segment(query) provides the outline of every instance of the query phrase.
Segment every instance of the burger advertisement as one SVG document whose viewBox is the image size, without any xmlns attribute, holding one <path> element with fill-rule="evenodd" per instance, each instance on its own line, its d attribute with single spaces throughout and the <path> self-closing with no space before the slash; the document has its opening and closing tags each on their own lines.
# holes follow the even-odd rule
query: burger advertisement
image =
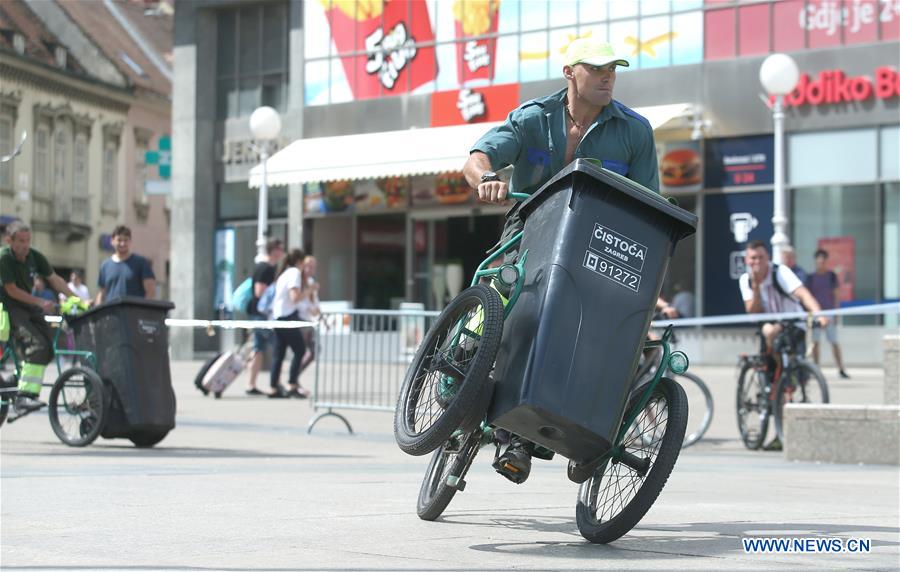
<svg viewBox="0 0 900 572">
<path fill-rule="evenodd" d="M 699 149 L 699 142 L 693 141 L 665 143 L 663 153 L 659 162 L 660 174 L 660 182 L 663 189 L 674 190 L 700 190 L 703 172 Z"/>
<path fill-rule="evenodd" d="M 471 203 L 474 195 L 462 173 L 455 172 L 436 175 L 412 177 L 412 202 L 414 206 L 455 205 Z"/>
</svg>

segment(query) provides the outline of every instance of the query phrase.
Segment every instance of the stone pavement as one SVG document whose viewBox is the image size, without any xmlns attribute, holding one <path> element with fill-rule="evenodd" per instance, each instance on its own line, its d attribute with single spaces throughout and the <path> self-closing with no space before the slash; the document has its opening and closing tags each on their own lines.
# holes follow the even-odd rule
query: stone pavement
<svg viewBox="0 0 900 572">
<path fill-rule="evenodd" d="M 739 441 L 734 416 L 734 368 L 692 367 L 712 387 L 717 406 L 714 424 L 704 440 L 683 452 L 668 483 L 653 508 L 630 534 L 607 546 L 590 545 L 578 534 L 574 514 L 577 486 L 566 480 L 564 460 L 537 462 L 530 481 L 517 487 L 492 472 L 488 449 L 477 457 L 465 493 L 458 494 L 438 522 L 423 522 L 415 516 L 415 501 L 428 458 L 403 455 L 393 442 L 390 413 L 347 411 L 356 433 L 349 436 L 336 419 L 324 419 L 310 435 L 304 429 L 313 412 L 307 402 L 245 397 L 242 378 L 220 400 L 202 397 L 191 384 L 199 362 L 173 363 L 173 377 L 178 397 L 178 426 L 157 448 L 139 451 L 123 440 L 102 440 L 81 450 L 59 444 L 42 413 L 0 429 L 0 558 L 3 570 L 295 570 L 353 569 L 358 570 L 584 570 L 588 569 L 767 570 L 824 569 L 897 570 L 900 554 L 900 515 L 897 467 L 817 464 L 785 461 L 780 453 L 746 451 Z M 740 539 L 747 536 L 871 538 L 872 552 L 867 554 L 745 554 Z M 846 382 L 827 371 L 834 402 L 881 403 L 880 371 L 859 370 Z"/>
</svg>

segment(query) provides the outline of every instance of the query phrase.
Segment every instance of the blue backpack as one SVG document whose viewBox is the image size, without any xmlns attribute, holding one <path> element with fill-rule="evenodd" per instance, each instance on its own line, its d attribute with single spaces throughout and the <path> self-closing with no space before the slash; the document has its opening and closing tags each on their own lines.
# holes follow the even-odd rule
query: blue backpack
<svg viewBox="0 0 900 572">
<path fill-rule="evenodd" d="M 253 294 L 253 280 L 249 277 L 239 285 L 237 287 L 233 292 L 231 297 L 232 305 L 232 309 L 246 313 L 248 310 L 248 306 Z"/>
<path fill-rule="evenodd" d="M 256 307 L 257 313 L 268 318 L 272 318 L 273 305 L 276 288 L 276 283 L 274 282 L 268 286 L 258 301 Z"/>
</svg>

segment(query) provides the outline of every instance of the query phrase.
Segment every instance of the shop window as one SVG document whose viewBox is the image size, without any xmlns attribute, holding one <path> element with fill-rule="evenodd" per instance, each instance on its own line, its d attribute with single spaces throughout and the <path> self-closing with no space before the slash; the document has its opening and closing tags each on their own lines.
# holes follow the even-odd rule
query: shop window
<svg viewBox="0 0 900 572">
<path fill-rule="evenodd" d="M 768 54 L 770 49 L 770 7 L 768 3 L 738 7 L 739 43 L 739 54 L 742 56 Z"/>
<path fill-rule="evenodd" d="M 704 47 L 705 59 L 711 60 L 731 58 L 735 56 L 735 11 L 732 7 L 728 9 L 710 10 L 705 13 L 704 37 L 705 37 Z"/>
<path fill-rule="evenodd" d="M 805 7 L 804 0 L 788 0 L 773 4 L 774 12 L 772 20 L 773 32 L 773 52 L 786 52 L 802 50 L 805 45 L 805 31 L 798 26 L 798 19 Z"/>
<path fill-rule="evenodd" d="M 890 183 L 885 185 L 884 196 L 884 215 L 883 238 L 884 249 L 883 262 L 883 297 L 887 300 L 900 301 L 900 183 Z M 886 318 L 885 326 L 899 326 L 897 315 Z"/>
<path fill-rule="evenodd" d="M 874 254 L 877 250 L 878 227 L 877 202 L 878 185 L 826 185 L 795 189 L 793 193 L 793 240 L 799 264 L 805 268 L 813 267 L 815 250 L 821 248 L 829 252 L 829 264 L 838 275 L 841 283 L 841 302 L 875 301 L 879 296 L 881 286 L 877 281 L 879 261 Z"/>
<path fill-rule="evenodd" d="M 217 115 L 220 119 L 249 115 L 259 105 L 268 105 L 284 111 L 286 105 L 286 89 L 288 62 L 288 5 L 284 3 L 259 3 L 220 11 L 217 17 Z"/>
<path fill-rule="evenodd" d="M 879 19 L 881 27 L 881 32 L 880 37 L 882 42 L 900 40 L 900 12 L 897 8 L 896 0 L 879 0 L 878 7 Z"/>
<path fill-rule="evenodd" d="M 788 145 L 789 156 L 788 167 L 789 180 L 792 185 L 827 184 L 836 184 L 848 182 L 858 182 L 875 181 L 877 177 L 877 132 L 873 129 L 804 133 L 790 135 Z"/>
<path fill-rule="evenodd" d="M 6 155 L 12 152 L 13 146 L 13 122 L 11 117 L 4 115 L 0 117 L 0 155 Z M 12 171 L 13 161 L 0 163 L 0 189 L 12 189 Z"/>
<path fill-rule="evenodd" d="M 880 171 L 881 179 L 889 181 L 894 180 L 900 180 L 900 127 L 886 127 L 881 130 L 880 137 Z"/>
<path fill-rule="evenodd" d="M 218 195 L 218 219 L 222 221 L 248 219 L 257 219 L 258 213 L 259 189 L 248 189 L 246 182 L 220 183 Z M 287 186 L 270 186 L 267 191 L 268 207 L 268 215 L 270 219 L 287 217 Z"/>
</svg>

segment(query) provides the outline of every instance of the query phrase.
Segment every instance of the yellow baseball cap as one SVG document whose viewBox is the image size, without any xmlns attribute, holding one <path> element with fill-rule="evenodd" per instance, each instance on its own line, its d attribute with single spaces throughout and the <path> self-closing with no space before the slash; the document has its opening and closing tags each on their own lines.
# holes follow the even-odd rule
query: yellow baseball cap
<svg viewBox="0 0 900 572">
<path fill-rule="evenodd" d="M 566 65 L 573 66 L 579 63 L 582 63 L 594 66 L 604 66 L 613 63 L 622 66 L 628 67 L 630 62 L 616 55 L 611 43 L 597 41 L 590 38 L 580 38 L 571 42 L 565 52 L 565 59 Z"/>
</svg>

